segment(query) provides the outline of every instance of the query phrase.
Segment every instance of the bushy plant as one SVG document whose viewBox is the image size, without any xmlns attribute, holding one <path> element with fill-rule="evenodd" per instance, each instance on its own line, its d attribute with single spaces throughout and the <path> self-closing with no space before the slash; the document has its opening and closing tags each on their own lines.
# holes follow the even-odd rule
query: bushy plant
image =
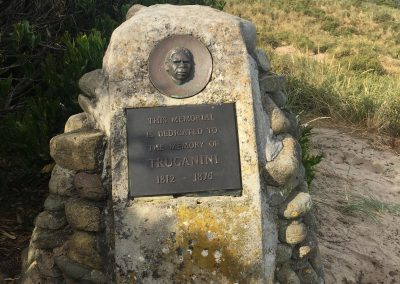
<svg viewBox="0 0 400 284">
<path fill-rule="evenodd" d="M 109 39 L 116 26 L 124 20 L 126 12 L 131 5 L 136 4 L 151 5 L 161 3 L 166 3 L 182 5 L 191 4 L 208 5 L 222 10 L 226 2 L 222 0 L 113 0 L 89 0 L 57 1 L 44 0 L 20 6 L 17 1 L 1 4 L 3 9 L 0 13 L 0 134 L 2 140 L 0 147 L 0 169 L 3 182 L 6 178 L 4 172 L 11 172 L 16 169 L 27 174 L 34 173 L 50 160 L 48 145 L 51 137 L 60 132 L 67 118 L 78 111 L 77 98 L 79 92 L 77 81 L 84 73 L 101 67 L 102 59 Z"/>
</svg>

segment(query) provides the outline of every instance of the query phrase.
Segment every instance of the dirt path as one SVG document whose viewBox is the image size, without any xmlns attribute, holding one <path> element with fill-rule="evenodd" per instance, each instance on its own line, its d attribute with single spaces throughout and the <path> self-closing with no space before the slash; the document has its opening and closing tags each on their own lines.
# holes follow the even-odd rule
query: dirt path
<svg viewBox="0 0 400 284">
<path fill-rule="evenodd" d="M 400 283 L 400 216 L 387 213 L 377 216 L 375 222 L 365 214 L 351 215 L 343 214 L 339 209 L 355 199 L 354 195 L 370 196 L 386 202 L 400 204 L 400 157 L 392 152 L 377 150 L 370 146 L 367 140 L 353 137 L 342 130 L 322 128 L 316 128 L 312 131 L 316 134 L 312 138 L 314 152 L 323 154 L 325 158 L 318 166 L 318 172 L 313 184 L 312 189 L 319 227 L 318 233 L 321 253 L 324 260 L 326 283 Z"/>
</svg>

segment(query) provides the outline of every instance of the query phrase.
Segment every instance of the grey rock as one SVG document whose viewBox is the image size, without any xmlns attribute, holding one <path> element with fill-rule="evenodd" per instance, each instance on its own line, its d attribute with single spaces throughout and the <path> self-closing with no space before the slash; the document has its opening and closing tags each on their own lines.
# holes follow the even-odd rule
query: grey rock
<svg viewBox="0 0 400 284">
<path fill-rule="evenodd" d="M 57 278 L 61 276 L 62 274 L 58 267 L 55 265 L 54 261 L 54 257 L 52 253 L 47 251 L 41 250 L 40 249 L 37 257 L 36 260 L 38 267 L 39 270 L 42 276 L 53 278 Z"/>
<path fill-rule="evenodd" d="M 255 59 L 260 70 L 269 73 L 267 72 L 271 72 L 271 66 L 270 61 L 267 55 L 264 50 L 260 49 L 261 48 L 256 48 L 254 51 L 254 59 Z"/>
<path fill-rule="evenodd" d="M 304 168 L 301 161 L 301 149 L 299 144 L 293 137 L 289 135 L 285 135 L 282 141 L 283 145 L 283 149 L 274 160 L 266 163 L 266 167 L 267 183 L 273 186 L 283 186 L 295 188 L 299 183 L 303 182 L 305 173 Z"/>
<path fill-rule="evenodd" d="M 70 226 L 76 230 L 80 230 L 94 232 L 100 231 L 102 229 L 100 224 L 101 220 L 101 216 L 100 209 L 93 203 L 80 199 L 70 199 L 65 205 L 65 211 L 66 217 Z"/>
<path fill-rule="evenodd" d="M 44 203 L 44 207 L 46 210 L 53 211 L 57 211 L 64 210 L 64 206 L 66 201 L 68 198 L 57 194 L 50 194 L 46 199 Z"/>
<path fill-rule="evenodd" d="M 96 98 L 96 89 L 104 84 L 104 80 L 105 80 L 102 69 L 97 69 L 83 75 L 80 79 L 79 82 L 79 86 L 82 91 L 87 96 L 92 98 Z"/>
<path fill-rule="evenodd" d="M 276 90 L 278 91 L 269 92 L 266 94 L 270 96 L 270 97 L 275 103 L 278 107 L 282 108 L 282 107 L 286 106 L 288 99 L 288 98 L 285 91 L 281 90 Z"/>
<path fill-rule="evenodd" d="M 66 169 L 58 165 L 56 165 L 53 170 L 52 173 L 49 183 L 49 189 L 50 193 L 55 194 L 57 194 L 63 196 L 71 196 L 74 194 L 73 179 L 74 176 L 76 172 L 72 170 Z"/>
<path fill-rule="evenodd" d="M 298 218 L 304 215 L 311 210 L 312 206 L 312 200 L 310 194 L 302 192 L 295 192 L 291 194 L 291 195 L 282 205 L 280 209 L 280 213 L 284 218 L 289 219 L 293 219 Z"/>
<path fill-rule="evenodd" d="M 35 227 L 35 228 L 32 234 L 31 240 L 34 246 L 41 249 L 50 249 L 61 246 L 66 240 L 67 239 L 70 232 L 68 228 L 65 228 L 61 230 L 48 230 Z"/>
<path fill-rule="evenodd" d="M 41 277 L 39 269 L 38 269 L 36 261 L 34 261 L 29 267 L 23 276 L 22 281 L 21 279 L 21 284 L 37 284 L 42 282 L 42 277 Z"/>
<path fill-rule="evenodd" d="M 298 275 L 302 283 L 313 284 L 320 284 L 320 280 L 317 274 L 311 266 L 309 263 L 305 268 L 301 269 L 298 271 Z"/>
<path fill-rule="evenodd" d="M 61 134 L 52 138 L 50 142 L 50 153 L 57 164 L 64 168 L 72 170 L 95 170 L 101 168 L 101 164 L 104 152 L 104 136 L 102 132 L 91 130 L 83 130 L 81 131 L 77 131 Z"/>
<path fill-rule="evenodd" d="M 126 16 L 126 20 L 130 19 L 132 17 L 138 12 L 142 9 L 147 7 L 144 6 L 139 4 L 136 4 L 134 5 L 130 8 L 129 9 L 127 12 Z"/>
<path fill-rule="evenodd" d="M 281 284 L 300 284 L 301 282 L 299 278 L 295 272 L 291 269 L 289 265 L 284 265 L 277 271 L 276 276 L 276 277 L 280 283 Z"/>
<path fill-rule="evenodd" d="M 309 261 L 315 272 L 316 272 L 320 279 L 324 279 L 325 278 L 324 274 L 324 270 L 322 258 L 318 247 L 317 246 L 315 254 Z"/>
<path fill-rule="evenodd" d="M 106 284 L 107 283 L 107 279 L 105 275 L 101 272 L 96 270 L 92 270 L 92 271 L 84 276 L 81 280 L 84 284 L 85 282 L 89 283 L 104 284 Z"/>
<path fill-rule="evenodd" d="M 257 35 L 255 26 L 250 22 L 246 20 L 242 19 L 241 19 L 240 23 L 241 33 L 243 37 L 244 42 L 245 42 L 248 53 L 252 54 L 254 52 L 256 45 L 256 41 Z"/>
<path fill-rule="evenodd" d="M 283 75 L 275 75 L 263 74 L 259 79 L 260 88 L 262 93 L 269 92 L 267 93 L 274 92 L 284 90 L 286 90 L 287 86 L 287 81 L 285 76 Z"/>
<path fill-rule="evenodd" d="M 92 125 L 88 119 L 86 113 L 82 112 L 83 113 L 76 114 L 69 117 L 65 125 L 64 131 L 65 133 L 74 131 L 82 129 L 85 129 L 92 128 Z"/>
<path fill-rule="evenodd" d="M 306 238 L 307 234 L 307 230 L 306 226 L 302 223 L 298 221 L 293 221 L 290 223 L 282 221 L 280 224 L 279 229 L 278 236 L 280 241 L 291 245 L 295 245 L 300 243 L 304 241 Z"/>
<path fill-rule="evenodd" d="M 103 187 L 102 183 L 101 178 L 99 175 L 95 174 L 89 174 L 84 172 L 80 172 L 75 176 L 74 181 L 75 188 L 76 188 L 81 198 L 82 197 L 83 198 L 97 201 L 105 199 L 106 195 L 106 193 Z"/>
<path fill-rule="evenodd" d="M 292 247 L 288 245 L 284 244 L 278 244 L 276 250 L 276 260 L 277 264 L 282 264 L 287 262 L 291 259 L 292 253 Z"/>
<path fill-rule="evenodd" d="M 285 191 L 280 188 L 272 186 L 268 186 L 266 190 L 267 195 L 267 199 L 270 206 L 277 206 L 281 204 L 286 199 L 288 195 L 287 191 Z"/>
<path fill-rule="evenodd" d="M 90 268 L 83 266 L 80 264 L 72 260 L 65 256 L 59 256 L 55 257 L 55 262 L 62 272 L 71 277 L 75 279 L 80 279 L 84 276 L 88 274 L 90 274 L 91 270 Z"/>
<path fill-rule="evenodd" d="M 95 235 L 85 232 L 76 231 L 68 240 L 68 245 L 67 256 L 72 260 L 82 265 L 98 270 L 102 270 L 104 262 L 103 258 L 101 256 L 98 251 L 98 242 Z"/>
<path fill-rule="evenodd" d="M 43 229 L 47 229 L 56 230 L 61 228 L 67 224 L 67 221 L 64 212 L 60 211 L 43 211 L 36 217 L 35 224 L 38 227 Z"/>
</svg>

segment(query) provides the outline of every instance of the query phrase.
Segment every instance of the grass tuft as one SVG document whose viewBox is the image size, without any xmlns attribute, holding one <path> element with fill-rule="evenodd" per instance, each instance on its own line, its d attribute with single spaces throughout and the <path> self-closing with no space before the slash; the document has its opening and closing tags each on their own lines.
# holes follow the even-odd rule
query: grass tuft
<svg viewBox="0 0 400 284">
<path fill-rule="evenodd" d="M 351 200 L 345 205 L 341 207 L 341 211 L 346 214 L 355 215 L 364 215 L 370 218 L 375 220 L 379 214 L 388 213 L 400 216 L 400 204 L 393 204 L 384 202 L 372 196 L 366 196 L 356 195 L 351 197 Z"/>
</svg>

